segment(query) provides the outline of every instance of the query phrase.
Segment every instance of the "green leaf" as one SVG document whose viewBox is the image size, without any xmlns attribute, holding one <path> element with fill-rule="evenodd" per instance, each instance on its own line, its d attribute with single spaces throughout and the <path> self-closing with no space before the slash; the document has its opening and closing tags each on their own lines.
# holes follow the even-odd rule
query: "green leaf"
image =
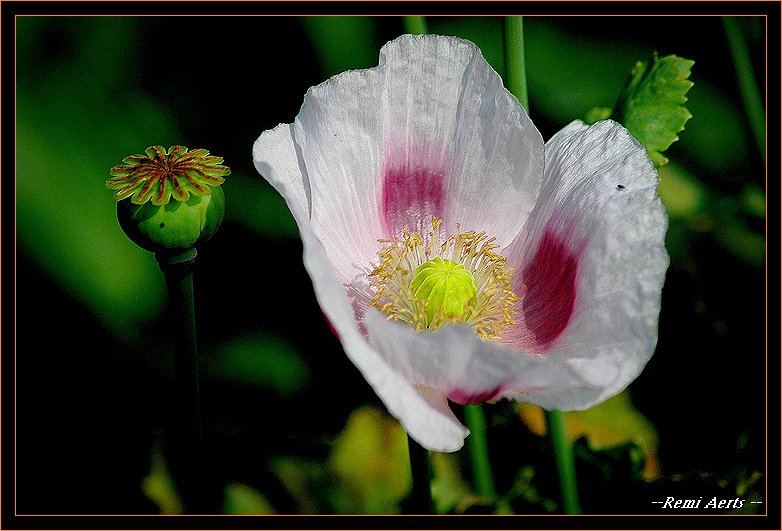
<svg viewBox="0 0 782 531">
<path fill-rule="evenodd" d="M 589 110 L 586 116 L 585 122 L 591 125 L 599 121 L 607 119 L 612 115 L 613 109 L 605 107 L 595 107 Z"/>
<path fill-rule="evenodd" d="M 433 473 L 433 479 L 431 483 L 431 490 L 437 513 L 444 514 L 452 511 L 469 500 L 477 497 L 463 476 L 456 454 L 437 453 L 433 452 L 431 458 Z"/>
<path fill-rule="evenodd" d="M 646 461 L 645 477 L 649 479 L 659 476 L 659 464 L 657 456 L 658 438 L 654 424 L 635 408 L 629 396 L 629 392 L 626 390 L 621 393 L 592 408 L 582 411 L 572 411 L 564 413 L 567 436 L 570 441 L 575 441 L 578 437 L 587 436 L 591 446 L 597 449 L 611 448 L 629 441 L 637 443 L 644 452 Z M 543 412 L 538 406 L 524 403 L 519 405 L 519 412 L 524 423 L 536 434 L 543 435 L 545 431 Z"/>
<path fill-rule="evenodd" d="M 248 485 L 241 483 L 232 483 L 226 486 L 223 511 L 224 509 L 224 514 L 235 515 L 261 515 L 276 514 L 276 512 L 268 500 L 262 493 Z"/>
<path fill-rule="evenodd" d="M 395 514 L 399 512 L 401 502 L 408 494 L 412 484 L 406 434 L 397 421 L 374 406 L 364 406 L 355 410 L 351 415 L 344 430 L 337 439 L 329 459 L 329 469 L 336 481 L 334 493 L 335 508 L 339 513 L 358 514 Z"/>
<path fill-rule="evenodd" d="M 666 245 L 674 263 L 680 267 L 685 263 L 691 263 L 692 258 L 691 245 L 693 239 L 702 237 L 706 233 L 710 234 L 718 245 L 749 265 L 761 267 L 766 263 L 766 236 L 760 229 L 751 227 L 765 219 L 766 199 L 765 192 L 756 184 L 748 184 L 740 194 L 723 194 L 709 188 L 703 180 L 673 161 L 660 169 L 660 182 L 658 192 L 669 213 L 670 220 L 669 235 L 666 239 Z M 755 217 L 755 224 L 748 221 Z"/>
<path fill-rule="evenodd" d="M 304 459 L 293 456 L 283 456 L 270 459 L 269 464 L 270 468 L 288 494 L 296 503 L 296 512 L 300 514 L 317 514 L 332 511 L 325 502 L 324 498 L 331 489 L 330 479 L 321 462 L 311 459 Z"/>
<path fill-rule="evenodd" d="M 141 486 L 142 491 L 158 508 L 161 514 L 171 515 L 183 513 L 183 505 L 164 455 L 162 439 L 154 434 L 150 454 L 150 461 L 149 472 L 142 481 Z"/>
<path fill-rule="evenodd" d="M 741 195 L 741 200 L 742 206 L 745 212 L 759 219 L 764 220 L 766 219 L 766 194 L 760 187 L 754 184 L 750 184 L 746 186 Z"/>
<path fill-rule="evenodd" d="M 687 100 L 686 93 L 694 84 L 688 79 L 694 61 L 671 55 L 659 59 L 656 52 L 650 61 L 638 61 L 632 71 L 617 101 L 615 119 L 624 125 L 646 148 L 652 160 L 658 167 L 668 162 L 662 154 L 678 138 L 677 133 L 683 130 L 685 123 L 693 116 L 683 105 Z"/>
<path fill-rule="evenodd" d="M 680 166 L 674 162 L 660 169 L 660 183 L 658 187 L 658 193 L 666 208 L 670 217 L 693 218 L 703 214 L 709 198 L 709 191 L 702 181 L 694 175 L 687 172 Z"/>
</svg>

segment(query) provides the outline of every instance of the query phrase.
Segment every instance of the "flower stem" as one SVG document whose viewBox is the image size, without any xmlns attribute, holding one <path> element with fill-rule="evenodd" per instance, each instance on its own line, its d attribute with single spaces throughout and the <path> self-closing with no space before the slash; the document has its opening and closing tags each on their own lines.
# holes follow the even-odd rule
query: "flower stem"
<svg viewBox="0 0 782 531">
<path fill-rule="evenodd" d="M 564 417 L 561 411 L 554 410 L 545 412 L 546 421 L 549 440 L 553 451 L 557 472 L 559 479 L 563 510 L 565 514 L 581 514 L 575 472 L 575 462 L 572 447 L 567 439 L 564 422 Z"/>
<path fill-rule="evenodd" d="M 507 89 L 517 98 L 525 110 L 529 113 L 529 105 L 527 87 L 527 80 L 525 62 L 523 20 L 522 16 L 507 16 L 504 20 L 505 58 L 506 78 Z"/>
<path fill-rule="evenodd" d="M 766 160 L 766 116 L 764 102 L 757 84 L 747 46 L 735 17 L 724 16 L 722 20 L 728 40 L 745 109 L 757 147 L 764 161 Z"/>
<path fill-rule="evenodd" d="M 434 506 L 431 494 L 431 464 L 428 450 L 420 445 L 408 436 L 408 445 L 412 478 L 412 488 L 410 496 L 406 499 L 405 512 L 411 514 L 434 514 Z"/>
<path fill-rule="evenodd" d="M 495 498 L 497 494 L 489 457 L 485 414 L 480 404 L 464 406 L 465 423 L 471 432 L 466 441 L 474 479 L 478 494 L 483 497 L 490 498 Z"/>
<path fill-rule="evenodd" d="M 199 389 L 199 377 L 195 325 L 193 282 L 193 270 L 196 258 L 196 250 L 191 248 L 184 252 L 173 254 L 158 253 L 156 257 L 166 280 L 168 296 L 170 325 L 173 335 L 175 381 L 175 406 L 170 436 L 171 450 L 170 455 L 171 467 L 186 513 L 204 512 L 206 499 L 203 441 Z"/>
<path fill-rule="evenodd" d="M 562 495 L 564 513 L 569 514 L 581 514 L 575 472 L 575 463 L 571 445 L 568 443 L 565 431 L 563 414 L 559 411 L 547 411 L 546 416 L 547 430 L 553 451 Z M 523 21 L 522 16 L 506 16 L 504 25 L 506 80 L 508 90 L 517 98 L 526 111 L 530 111 L 528 96 L 524 46 Z"/>
<path fill-rule="evenodd" d="M 428 33 L 428 30 L 426 20 L 424 16 L 404 16 L 403 18 L 404 28 L 405 32 L 411 34 L 424 34 Z"/>
</svg>

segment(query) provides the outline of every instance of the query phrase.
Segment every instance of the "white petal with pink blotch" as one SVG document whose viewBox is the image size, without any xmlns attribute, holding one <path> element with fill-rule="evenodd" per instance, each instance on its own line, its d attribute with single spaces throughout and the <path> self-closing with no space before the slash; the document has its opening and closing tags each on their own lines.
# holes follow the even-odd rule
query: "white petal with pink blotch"
<svg viewBox="0 0 782 531">
<path fill-rule="evenodd" d="M 574 121 L 545 144 L 529 118 L 473 44 L 455 37 L 403 36 L 383 46 L 377 68 L 345 72 L 309 90 L 295 122 L 264 132 L 252 149 L 256 168 L 285 198 L 298 224 L 304 246 L 304 259 L 320 305 L 337 332 L 348 356 L 412 437 L 434 451 L 456 451 L 468 433 L 449 409 L 448 402 L 473 403 L 506 397 L 561 409 L 584 409 L 622 390 L 638 375 L 655 348 L 662 282 L 668 262 L 663 242 L 668 219 L 656 193 L 657 175 L 642 146 L 617 123 L 606 121 L 589 127 Z M 500 244 L 499 251 L 515 269 L 512 286 L 518 296 L 516 324 L 497 341 L 483 341 L 466 325 L 447 325 L 436 331 L 418 331 L 405 323 L 390 321 L 370 304 L 374 292 L 367 275 L 378 262 L 378 251 L 406 227 L 413 231 L 430 229 L 432 215 L 442 219 L 444 235 L 461 230 L 484 231 Z"/>
<path fill-rule="evenodd" d="M 339 336 L 347 354 L 373 388 L 392 414 L 400 420 L 406 430 L 422 445 L 436 451 L 454 451 L 462 447 L 462 442 L 469 432 L 453 415 L 444 398 L 416 389 L 413 384 L 391 368 L 369 344 L 356 319 L 345 289 L 321 242 L 315 234 L 309 217 L 308 182 L 301 168 L 290 125 L 282 125 L 265 132 L 255 143 L 253 152 L 256 168 L 286 200 L 298 225 L 303 244 L 305 266 L 312 280 L 318 302 Z"/>
</svg>

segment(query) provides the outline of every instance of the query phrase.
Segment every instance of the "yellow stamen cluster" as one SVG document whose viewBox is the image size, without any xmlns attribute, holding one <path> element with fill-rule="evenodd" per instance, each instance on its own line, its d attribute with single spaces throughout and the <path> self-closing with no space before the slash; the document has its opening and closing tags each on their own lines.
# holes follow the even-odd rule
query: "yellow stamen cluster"
<svg viewBox="0 0 782 531">
<path fill-rule="evenodd" d="M 432 231 L 425 237 L 419 232 L 411 232 L 405 227 L 401 236 L 380 242 L 388 245 L 379 252 L 380 262 L 370 274 L 371 285 L 376 291 L 371 304 L 393 319 L 408 323 L 418 330 L 435 330 L 448 323 L 461 323 L 473 326 L 481 339 L 498 340 L 503 330 L 514 324 L 515 311 L 511 308 L 519 299 L 511 289 L 512 268 L 506 267 L 507 260 L 494 251 L 499 247 L 494 237 L 488 237 L 485 232 L 458 232 L 442 241 L 440 235 L 441 219 L 432 217 Z M 464 275 L 469 273 L 474 281 L 474 294 L 467 299 L 462 293 L 455 307 L 453 298 L 443 298 L 443 289 L 420 289 L 420 272 L 430 269 L 441 274 L 459 272 L 456 282 L 465 282 Z"/>
</svg>

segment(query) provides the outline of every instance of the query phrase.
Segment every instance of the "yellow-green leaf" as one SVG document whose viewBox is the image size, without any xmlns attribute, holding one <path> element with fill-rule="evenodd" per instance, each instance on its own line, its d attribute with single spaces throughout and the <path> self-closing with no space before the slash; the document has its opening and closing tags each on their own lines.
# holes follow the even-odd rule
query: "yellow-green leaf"
<svg viewBox="0 0 782 531">
<path fill-rule="evenodd" d="M 658 167 L 668 162 L 662 154 L 678 138 L 677 134 L 684 129 L 684 125 L 693 115 L 683 106 L 687 100 L 686 93 L 694 84 L 689 78 L 694 61 L 671 55 L 659 59 L 656 52 L 650 61 L 638 61 L 632 71 L 619 97 L 615 110 L 615 119 L 626 127 L 646 148 L 652 160 Z"/>
<path fill-rule="evenodd" d="M 659 463 L 657 457 L 658 438 L 654 425 L 640 412 L 633 406 L 627 390 L 601 404 L 585 411 L 564 412 L 566 429 L 568 440 L 573 441 L 581 436 L 586 436 L 594 449 L 611 447 L 629 441 L 637 442 L 643 450 L 646 460 L 644 475 L 645 479 L 653 479 L 659 475 Z M 522 419 L 531 431 L 542 436 L 545 432 L 543 409 L 531 404 L 521 404 L 519 409 Z"/>
<path fill-rule="evenodd" d="M 335 506 L 339 512 L 362 514 L 392 514 L 400 512 L 400 503 L 408 494 L 412 485 L 406 434 L 397 421 L 373 406 L 364 406 L 356 410 L 350 415 L 346 427 L 337 440 L 329 460 L 330 470 L 337 480 Z"/>
</svg>

